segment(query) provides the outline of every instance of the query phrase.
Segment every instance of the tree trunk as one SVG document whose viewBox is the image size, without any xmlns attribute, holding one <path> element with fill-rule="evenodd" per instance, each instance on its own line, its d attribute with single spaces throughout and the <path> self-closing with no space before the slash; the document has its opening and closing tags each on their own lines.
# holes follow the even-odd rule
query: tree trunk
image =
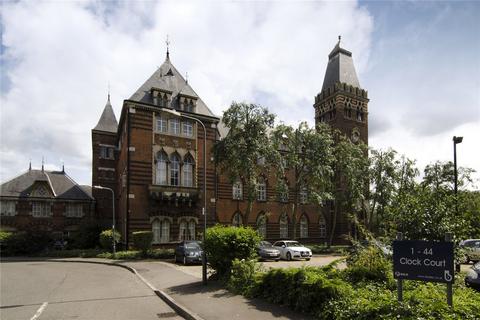
<svg viewBox="0 0 480 320">
<path fill-rule="evenodd" d="M 247 206 L 245 214 L 245 218 L 243 224 L 244 226 L 248 226 L 249 217 L 252 210 L 253 205 L 253 201 L 248 199 Z"/>
<path fill-rule="evenodd" d="M 331 221 L 331 228 L 329 240 L 328 245 L 329 248 L 331 246 L 333 242 L 333 238 L 335 233 L 336 227 L 337 218 L 338 214 L 338 205 L 339 201 L 335 199 L 334 203 L 334 213 L 333 218 Z M 338 199 L 338 195 L 334 198 L 337 199 Z"/>
<path fill-rule="evenodd" d="M 292 203 L 292 214 L 293 232 L 293 240 L 296 240 L 297 220 L 297 207 L 295 203 Z"/>
</svg>

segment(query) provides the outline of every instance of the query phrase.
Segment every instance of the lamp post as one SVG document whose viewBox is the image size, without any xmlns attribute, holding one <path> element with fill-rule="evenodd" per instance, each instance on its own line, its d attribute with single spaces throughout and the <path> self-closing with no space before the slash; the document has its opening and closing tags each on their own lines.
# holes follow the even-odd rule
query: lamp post
<svg viewBox="0 0 480 320">
<path fill-rule="evenodd" d="M 112 232 L 113 250 L 113 254 L 115 257 L 116 252 L 115 233 L 115 216 L 114 193 L 113 189 L 110 188 L 97 185 L 96 185 L 92 188 L 99 189 L 107 190 L 111 191 L 112 195 Z"/>
<path fill-rule="evenodd" d="M 456 214 L 458 217 L 458 201 L 457 197 L 458 189 L 458 179 L 457 166 L 456 149 L 456 145 L 463 142 L 463 137 L 458 137 L 454 136 L 453 138 L 454 154 L 454 186 L 455 202 Z"/>
<path fill-rule="evenodd" d="M 207 227 L 207 215 L 206 211 L 207 201 L 206 178 L 207 163 L 206 148 L 207 139 L 206 136 L 206 128 L 203 122 L 198 119 L 181 113 L 175 110 L 164 108 L 161 110 L 176 116 L 181 117 L 188 119 L 194 120 L 202 126 L 204 134 L 203 153 L 204 162 L 203 181 L 203 191 L 204 205 L 203 203 L 202 213 L 204 217 L 203 236 L 203 243 L 205 244 L 206 231 Z M 207 266 L 206 255 L 205 250 L 203 250 L 202 259 L 202 281 L 203 285 L 207 285 Z"/>
</svg>

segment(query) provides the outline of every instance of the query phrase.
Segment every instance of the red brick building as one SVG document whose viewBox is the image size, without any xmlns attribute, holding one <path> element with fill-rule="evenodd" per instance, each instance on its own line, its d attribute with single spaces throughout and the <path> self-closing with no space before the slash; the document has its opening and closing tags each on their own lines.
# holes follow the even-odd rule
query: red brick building
<svg viewBox="0 0 480 320">
<path fill-rule="evenodd" d="M 246 205 L 241 184 L 232 184 L 218 172 L 213 159 L 212 146 L 227 133 L 220 120 L 206 105 L 173 65 L 167 52 L 166 60 L 130 98 L 124 101 L 118 125 L 109 100 L 97 125 L 92 131 L 92 185 L 100 185 L 114 190 L 117 224 L 123 238 L 128 240 L 128 235 L 137 230 L 153 230 L 155 244 L 167 245 L 181 240 L 198 238 L 203 229 L 202 207 L 205 199 L 208 226 L 216 223 L 237 225 L 242 224 Z M 330 54 L 322 90 L 315 98 L 315 121 L 327 123 L 351 136 L 353 140 L 368 142 L 368 103 L 367 92 L 360 87 L 353 63 L 351 52 L 341 48 L 339 42 Z M 295 187 L 290 184 L 288 193 L 278 197 L 275 182 L 271 177 L 263 177 L 248 223 L 270 240 L 293 237 L 290 205 L 293 200 Z M 331 208 L 322 208 L 302 201 L 298 223 L 297 237 L 306 241 L 324 242 L 327 238 L 331 216 Z M 107 224 L 112 218 L 112 195 L 106 190 L 94 190 L 93 195 L 97 201 L 98 216 Z M 349 232 L 348 221 L 344 218 L 339 221 L 335 240 L 340 241 L 341 235 Z M 202 122 L 206 129 L 206 140 L 201 126 L 192 117 Z M 203 193 L 203 175 L 206 171 L 206 194 Z M 302 200 L 306 196 L 300 192 L 299 196 Z M 202 153 L 206 143 L 206 156 Z M 204 156 L 207 160 L 204 168 Z"/>
</svg>

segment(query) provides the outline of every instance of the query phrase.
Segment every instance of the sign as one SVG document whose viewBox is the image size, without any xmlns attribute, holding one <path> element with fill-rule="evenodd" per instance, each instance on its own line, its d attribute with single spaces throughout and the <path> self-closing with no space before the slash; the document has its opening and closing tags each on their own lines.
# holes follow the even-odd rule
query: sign
<svg viewBox="0 0 480 320">
<path fill-rule="evenodd" d="M 394 279 L 401 279 L 416 280 L 432 282 L 454 283 L 454 257 L 453 242 L 440 242 L 413 240 L 397 240 L 393 242 L 393 253 L 394 275 Z"/>
</svg>

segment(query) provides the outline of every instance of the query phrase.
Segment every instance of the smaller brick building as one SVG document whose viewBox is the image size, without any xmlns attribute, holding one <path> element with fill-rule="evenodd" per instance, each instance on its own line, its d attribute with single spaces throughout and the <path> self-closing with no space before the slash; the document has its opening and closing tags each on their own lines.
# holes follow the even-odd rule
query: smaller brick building
<svg viewBox="0 0 480 320">
<path fill-rule="evenodd" d="M 0 185 L 0 229 L 6 231 L 40 230 L 51 232 L 53 237 L 68 237 L 69 232 L 76 231 L 81 223 L 96 220 L 95 211 L 95 201 L 91 194 L 91 188 L 87 186 L 80 186 L 63 171 L 30 170 Z"/>
</svg>

